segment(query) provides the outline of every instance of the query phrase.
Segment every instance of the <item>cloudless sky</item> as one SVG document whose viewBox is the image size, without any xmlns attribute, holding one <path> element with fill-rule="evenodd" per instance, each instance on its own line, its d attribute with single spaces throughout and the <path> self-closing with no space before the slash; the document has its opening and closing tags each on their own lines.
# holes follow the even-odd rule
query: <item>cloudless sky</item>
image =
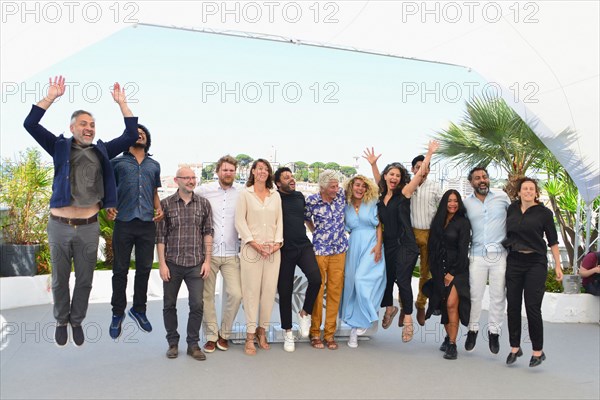
<svg viewBox="0 0 600 400">
<path fill-rule="evenodd" d="M 64 132 L 69 135 L 69 117 L 76 108 L 91 111 L 96 119 L 96 139 L 108 140 L 122 132 L 123 124 L 119 108 L 112 100 L 109 89 L 116 80 L 127 87 L 132 111 L 152 134 L 152 154 L 162 164 L 162 175 L 173 175 L 178 163 L 215 162 L 221 155 L 245 153 L 254 158 L 276 159 L 279 163 L 329 161 L 352 166 L 366 146 L 374 146 L 376 151 L 383 153 L 379 166 L 392 161 L 409 162 L 417 154 L 424 152 L 429 138 L 451 121 L 458 122 L 464 111 L 464 103 L 475 81 L 480 87 L 485 83 L 481 77 L 465 68 L 354 52 L 237 37 L 145 26 L 123 30 L 22 82 L 17 94 L 4 94 L 0 144 L 2 159 L 10 157 L 30 146 L 38 146 L 21 125 L 32 104 L 44 96 L 48 77 L 62 74 L 72 83 L 63 97 L 49 109 L 41 124 L 57 135 Z M 359 172 L 370 175 L 370 168 L 365 160 L 359 159 Z"/>
</svg>

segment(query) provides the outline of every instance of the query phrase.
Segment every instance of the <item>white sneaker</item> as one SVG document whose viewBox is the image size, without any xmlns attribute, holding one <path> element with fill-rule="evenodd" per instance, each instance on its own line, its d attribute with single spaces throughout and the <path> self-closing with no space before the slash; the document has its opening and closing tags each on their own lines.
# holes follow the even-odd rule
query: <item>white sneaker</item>
<svg viewBox="0 0 600 400">
<path fill-rule="evenodd" d="M 287 352 L 294 352 L 295 350 L 295 344 L 293 335 L 292 331 L 285 331 L 284 336 L 284 350 Z"/>
<path fill-rule="evenodd" d="M 299 322 L 299 326 L 300 334 L 302 338 L 308 338 L 309 336 L 310 329 L 311 325 L 311 315 L 307 314 L 307 315 L 303 317 L 299 314 L 298 316 Z"/>
<path fill-rule="evenodd" d="M 358 336 L 362 336 L 363 335 L 367 332 L 368 328 L 356 328 L 356 332 Z"/>
<path fill-rule="evenodd" d="M 352 328 L 351 330 L 349 339 L 347 345 L 351 348 L 357 348 L 358 346 L 357 328 Z"/>
</svg>

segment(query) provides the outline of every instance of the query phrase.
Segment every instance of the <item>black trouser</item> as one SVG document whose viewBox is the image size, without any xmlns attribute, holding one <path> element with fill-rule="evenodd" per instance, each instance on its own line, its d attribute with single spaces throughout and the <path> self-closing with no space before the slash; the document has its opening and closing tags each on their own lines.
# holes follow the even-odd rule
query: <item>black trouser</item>
<svg viewBox="0 0 600 400">
<path fill-rule="evenodd" d="M 385 307 L 393 305 L 393 285 L 395 281 L 398 286 L 400 300 L 403 310 L 406 315 L 411 315 L 413 311 L 412 273 L 419 255 L 418 249 L 411 249 L 406 246 L 400 245 L 392 246 L 386 243 L 384 247 L 387 280 L 383 298 L 381 303 L 381 307 Z"/>
<path fill-rule="evenodd" d="M 136 269 L 134 286 L 133 309 L 138 312 L 146 312 L 148 281 L 154 256 L 155 234 L 155 223 L 142 221 L 137 218 L 129 222 L 116 221 L 113 234 L 113 247 L 114 259 L 112 283 L 113 294 L 111 302 L 113 315 L 123 315 L 127 305 L 126 289 L 132 249 L 135 245 L 135 263 Z"/>
<path fill-rule="evenodd" d="M 507 258 L 506 281 L 507 295 L 507 313 L 510 347 L 520 347 L 521 337 L 521 316 L 522 300 L 524 296 L 528 325 L 528 329 L 533 351 L 539 351 L 543 349 L 543 325 L 541 309 L 543 297 L 545 292 L 545 285 L 547 274 L 547 257 L 534 253 L 526 254 L 515 252 L 510 252 Z"/>
<path fill-rule="evenodd" d="M 286 251 L 284 246 L 281 251 L 281 260 L 278 281 L 279 304 L 281 328 L 286 330 L 292 328 L 292 296 L 294 291 L 295 271 L 297 265 L 305 275 L 308 282 L 302 309 L 308 314 L 312 313 L 314 303 L 320 289 L 321 283 L 321 277 L 319 269 L 312 246 L 306 246 L 302 248 L 292 248 Z"/>
</svg>

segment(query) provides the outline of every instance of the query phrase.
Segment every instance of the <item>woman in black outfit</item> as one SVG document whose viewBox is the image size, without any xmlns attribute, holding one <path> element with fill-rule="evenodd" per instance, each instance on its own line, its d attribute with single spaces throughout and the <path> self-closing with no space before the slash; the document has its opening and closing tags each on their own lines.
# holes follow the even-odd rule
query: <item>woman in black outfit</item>
<svg viewBox="0 0 600 400">
<path fill-rule="evenodd" d="M 411 283 L 412 275 L 419 253 L 412 227 L 410 217 L 410 198 L 423 179 L 423 173 L 428 170 L 429 163 L 433 154 L 439 146 L 438 141 L 430 141 L 427 154 L 419 170 L 410 181 L 406 167 L 399 163 L 393 163 L 386 166 L 381 175 L 379 181 L 377 178 L 378 172 L 375 164 L 377 156 L 371 164 L 380 190 L 380 198 L 378 204 L 378 215 L 383 227 L 384 254 L 386 267 L 387 282 L 381 307 L 386 307 L 382 327 L 387 328 L 398 310 L 393 304 L 392 290 L 394 282 L 398 284 L 399 295 L 404 315 L 403 324 L 402 337 L 403 343 L 412 340 L 414 330 L 412 319 L 413 296 Z"/>
<path fill-rule="evenodd" d="M 468 326 L 471 306 L 469 284 L 469 258 L 468 254 L 471 237 L 471 227 L 459 192 L 452 189 L 444 193 L 431 225 L 428 247 L 429 258 L 432 281 L 431 293 L 426 318 L 430 317 L 437 309 L 441 311 L 441 321 L 445 328 L 447 335 L 440 349 L 445 352 L 443 358 L 453 360 L 457 358 L 457 351 L 456 340 L 460 321 L 464 326 Z"/>
<path fill-rule="evenodd" d="M 517 184 L 518 198 L 508 207 L 506 224 L 507 232 L 507 238 L 503 243 L 509 252 L 507 259 L 506 280 L 507 296 L 507 307 L 509 338 L 512 349 L 506 360 L 507 365 L 513 364 L 523 353 L 520 347 L 521 331 L 521 311 L 522 299 L 524 295 L 529 332 L 533 351 L 529 366 L 535 367 L 541 364 L 546 357 L 543 351 L 543 326 L 541 308 L 548 268 L 546 244 L 544 240 L 544 233 L 555 262 L 557 280 L 561 281 L 563 276 L 558 245 L 558 237 L 553 218 L 553 213 L 539 202 L 539 189 L 536 180 L 525 177 Z"/>
</svg>

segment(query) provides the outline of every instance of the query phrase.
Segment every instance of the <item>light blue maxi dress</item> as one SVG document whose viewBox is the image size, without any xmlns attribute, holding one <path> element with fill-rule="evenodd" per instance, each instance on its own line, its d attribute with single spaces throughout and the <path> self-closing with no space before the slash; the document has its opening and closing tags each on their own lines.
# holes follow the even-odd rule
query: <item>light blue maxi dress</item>
<svg viewBox="0 0 600 400">
<path fill-rule="evenodd" d="M 343 293 L 339 315 L 342 321 L 354 328 L 369 328 L 371 324 L 379 319 L 378 312 L 383 297 L 386 284 L 385 262 L 383 255 L 379 262 L 375 264 L 374 255 L 371 251 L 377 243 L 376 230 L 378 223 L 376 201 L 368 203 L 362 203 L 358 213 L 351 204 L 345 206 L 345 218 L 346 230 L 350 232 L 349 245 L 345 261 L 345 276 Z"/>
</svg>

